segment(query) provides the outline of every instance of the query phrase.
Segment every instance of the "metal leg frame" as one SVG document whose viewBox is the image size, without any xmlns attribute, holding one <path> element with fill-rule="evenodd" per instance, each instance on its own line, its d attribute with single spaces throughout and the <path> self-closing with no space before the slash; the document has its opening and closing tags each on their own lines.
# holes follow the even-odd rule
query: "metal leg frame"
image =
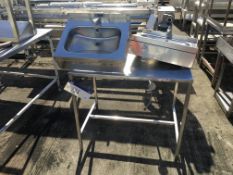
<svg viewBox="0 0 233 175">
<path fill-rule="evenodd" d="M 222 57 L 222 59 L 220 60 L 222 60 L 220 64 L 221 64 L 220 72 L 219 74 L 219 78 L 217 79 L 217 83 L 216 83 L 214 95 L 218 102 L 221 107 L 228 117 L 232 114 L 233 110 L 233 99 L 228 103 L 227 101 L 226 103 L 226 98 L 227 98 L 222 91 L 220 87 L 223 77 L 226 66 L 226 64 L 224 62 L 224 57 Z"/>
<path fill-rule="evenodd" d="M 186 122 L 188 110 L 188 107 L 190 98 L 192 83 L 189 83 L 188 88 L 186 94 L 185 100 L 184 103 L 184 107 L 182 116 L 181 123 L 179 131 L 179 135 L 177 144 L 175 152 L 175 158 L 177 158 L 179 154 L 181 146 L 183 135 L 184 130 Z"/>
<path fill-rule="evenodd" d="M 49 41 L 52 57 L 52 61 L 54 68 L 55 75 L 57 78 L 57 85 L 59 89 L 59 92 L 61 90 L 60 86 L 61 87 L 59 76 L 58 70 L 57 67 L 59 66 L 56 66 L 56 63 L 54 59 L 54 46 L 52 41 L 50 37 L 47 37 L 48 42 Z"/>
<path fill-rule="evenodd" d="M 53 80 L 43 89 L 29 102 L 12 118 L 0 129 L 0 133 L 5 131 L 18 119 L 22 116 L 25 111 L 27 111 L 27 109 L 29 109 L 35 101 L 41 97 L 46 91 L 50 89 L 51 86 L 55 84 L 57 80 L 56 79 L 56 78 Z M 1 75 L 1 71 L 0 73 Z"/>
<path fill-rule="evenodd" d="M 219 75 L 220 70 L 221 72 L 221 66 L 223 63 L 224 59 L 222 57 L 220 52 L 218 52 L 217 61 L 216 61 L 214 74 L 212 79 L 212 83 L 211 81 L 213 87 L 215 87 L 216 83 L 216 80 L 217 82 Z"/>
<path fill-rule="evenodd" d="M 77 133 L 79 140 L 80 149 L 82 152 L 83 148 L 83 143 L 81 135 L 83 132 L 90 118 L 95 119 L 122 121 L 128 122 L 143 123 L 158 124 L 174 126 L 176 143 L 177 143 L 176 149 L 175 152 L 175 158 L 178 158 L 180 150 L 183 134 L 186 121 L 190 96 L 191 87 L 192 83 L 189 83 L 189 84 L 184 104 L 184 106 L 181 123 L 180 126 L 180 130 L 179 127 L 179 123 L 177 119 L 176 107 L 175 107 L 178 88 L 178 82 L 175 83 L 174 94 L 172 105 L 172 107 L 173 121 L 159 120 L 152 119 L 138 118 L 127 117 L 121 116 L 117 116 L 101 115 L 93 114 L 93 110 L 98 109 L 98 100 L 97 93 L 96 80 L 94 76 L 93 80 L 94 90 L 95 101 L 92 105 L 90 109 L 82 126 L 80 126 L 79 117 L 79 112 L 77 103 L 77 99 L 78 98 L 73 95 L 72 94 L 73 107 L 75 116 Z M 69 75 L 70 79 L 72 80 L 72 75 Z"/>
<path fill-rule="evenodd" d="M 60 85 L 58 71 L 54 65 L 55 72 L 55 76 L 50 76 L 38 74 L 26 73 L 22 72 L 4 71 L 0 71 L 0 75 L 11 75 L 27 77 L 31 77 L 47 79 L 51 79 L 52 81 L 45 87 L 32 99 L 13 117 L 1 128 L 0 129 L 0 133 L 4 132 L 5 131 L 18 119 L 31 107 L 34 102 L 38 99 L 46 92 L 55 84 L 57 83 L 57 84 L 60 89 Z M 50 37 L 46 38 L 50 41 L 51 41 Z M 51 50 L 53 54 L 53 47 L 51 47 Z"/>
</svg>

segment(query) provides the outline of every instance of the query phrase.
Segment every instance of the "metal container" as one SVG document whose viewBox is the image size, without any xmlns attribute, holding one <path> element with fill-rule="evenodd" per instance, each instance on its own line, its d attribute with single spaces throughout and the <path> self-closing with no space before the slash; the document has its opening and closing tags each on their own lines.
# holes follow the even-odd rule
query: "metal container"
<svg viewBox="0 0 233 175">
<path fill-rule="evenodd" d="M 130 24 L 125 17 L 124 19 L 118 15 L 90 14 L 85 16 L 79 20 L 69 20 L 63 32 L 55 53 L 55 59 L 61 69 L 77 69 L 112 70 L 116 70 L 123 69 L 124 64 L 128 47 L 129 29 Z M 87 17 L 87 16 L 89 16 L 89 21 Z"/>
<path fill-rule="evenodd" d="M 155 59 L 156 60 L 167 63 L 184 67 L 191 68 L 195 59 L 197 51 L 197 39 L 181 36 L 176 35 L 172 35 L 172 38 L 167 39 L 167 33 L 163 32 L 153 31 L 152 32 L 148 31 L 136 34 L 131 37 L 130 44 L 130 48 L 133 53 L 138 56 L 142 57 L 142 59 L 151 60 Z"/>
</svg>

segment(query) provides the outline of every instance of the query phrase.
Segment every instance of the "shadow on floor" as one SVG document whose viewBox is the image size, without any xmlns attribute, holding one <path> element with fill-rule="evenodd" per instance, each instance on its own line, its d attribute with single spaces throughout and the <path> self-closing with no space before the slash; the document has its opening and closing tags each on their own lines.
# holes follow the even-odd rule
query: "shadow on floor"
<svg viewBox="0 0 233 175">
<path fill-rule="evenodd" d="M 195 116 L 189 111 L 187 124 L 184 136 L 184 140 L 181 153 L 181 161 L 177 162 L 162 160 L 161 157 L 157 160 L 151 159 L 145 159 L 140 157 L 110 154 L 95 152 L 95 143 L 99 141 L 104 141 L 110 147 L 112 142 L 154 146 L 158 153 L 162 147 L 170 148 L 174 154 L 175 146 L 174 131 L 172 127 L 164 128 L 165 126 L 143 125 L 137 124 L 102 121 L 91 120 L 83 134 L 83 140 L 91 141 L 83 154 L 83 158 L 79 161 L 77 169 L 77 174 L 81 173 L 84 165 L 86 166 L 87 157 L 89 157 L 91 161 L 89 161 L 89 174 L 92 174 L 92 164 L 95 158 L 102 159 L 107 159 L 115 161 L 119 161 L 132 162 L 141 164 L 158 166 L 158 169 L 161 174 L 167 174 L 169 166 L 177 169 L 178 174 L 180 174 L 209 173 L 213 162 L 211 155 L 214 151 L 212 147 L 208 143 L 202 128 Z M 10 128 L 8 132 L 20 133 L 10 137 L 7 142 L 7 149 L 2 151 L 0 165 L 0 172 L 4 173 L 23 174 L 28 163 L 30 161 L 36 162 L 38 160 L 33 155 L 36 148 L 38 157 L 43 150 L 43 149 L 39 143 L 41 137 L 77 138 L 72 109 L 57 108 L 34 105 L 17 124 Z M 166 114 L 167 119 L 171 118 L 170 104 L 167 100 L 171 100 L 171 90 L 173 87 L 161 85 L 157 88 L 163 92 L 161 95 L 156 95 L 158 101 L 155 103 L 159 103 L 164 107 L 158 108 L 156 112 L 162 113 Z M 22 169 L 12 169 L 6 166 L 29 139 L 33 139 L 33 142 L 27 155 L 28 155 L 24 165 Z M 127 87 L 140 88 L 140 84 L 133 82 L 127 82 Z M 182 114 L 183 103 L 178 100 L 177 103 L 178 114 Z M 81 109 L 80 112 L 82 117 L 80 122 L 83 122 L 84 118 L 88 111 L 88 109 Z M 63 92 L 58 95 L 55 91 L 53 94 L 49 94 L 46 98 L 50 99 L 50 95 L 62 97 L 63 96 Z M 148 108 L 149 111 L 155 112 L 154 103 L 153 103 Z M 111 83 L 107 81 L 107 85 L 99 83 L 99 87 L 108 87 Z M 134 113 L 123 109 L 120 114 L 126 113 L 128 115 Z M 185 86 L 181 86 L 179 90 L 180 93 L 185 92 Z M 148 115 L 145 111 L 137 114 L 140 116 Z M 125 87 L 125 83 L 114 82 L 120 86 Z M 11 103 L 10 101 L 9 106 L 17 107 L 17 103 Z M 105 112 L 113 113 L 114 111 L 105 110 Z M 5 104 L 7 103 L 1 100 L 1 103 Z M 141 87 L 146 88 L 141 83 Z M 42 166 L 51 166 L 49 165 L 45 164 Z M 52 157 L 57 155 L 48 155 Z M 14 148 L 17 143 L 18 147 Z M 194 164 L 195 170 L 192 168 Z M 141 92 L 139 95 L 143 95 Z M 120 112 L 118 110 L 114 112 Z"/>
</svg>

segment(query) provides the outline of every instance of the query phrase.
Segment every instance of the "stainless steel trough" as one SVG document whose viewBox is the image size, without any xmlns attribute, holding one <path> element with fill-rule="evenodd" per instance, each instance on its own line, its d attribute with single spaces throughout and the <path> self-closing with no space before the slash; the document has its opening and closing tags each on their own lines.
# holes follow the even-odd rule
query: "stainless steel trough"
<svg viewBox="0 0 233 175">
<path fill-rule="evenodd" d="M 126 18 L 127 17 L 123 18 L 118 15 L 90 14 L 89 15 L 89 21 L 86 17 L 79 20 L 69 20 L 62 34 L 61 39 L 56 50 L 55 55 L 55 59 L 61 69 L 86 69 L 105 70 L 109 69 L 111 70 L 117 68 L 117 70 L 123 69 L 127 50 L 128 46 L 129 30 L 130 23 L 129 23 Z"/>
<path fill-rule="evenodd" d="M 183 36 L 173 35 L 172 36 L 169 40 L 166 32 L 152 31 L 146 31 L 144 32 L 135 34 L 131 37 L 130 44 L 131 51 L 136 55 L 142 57 L 142 59 L 151 60 L 156 60 L 175 65 L 184 67 L 191 68 L 195 59 L 197 51 L 197 39 L 192 38 Z"/>
</svg>

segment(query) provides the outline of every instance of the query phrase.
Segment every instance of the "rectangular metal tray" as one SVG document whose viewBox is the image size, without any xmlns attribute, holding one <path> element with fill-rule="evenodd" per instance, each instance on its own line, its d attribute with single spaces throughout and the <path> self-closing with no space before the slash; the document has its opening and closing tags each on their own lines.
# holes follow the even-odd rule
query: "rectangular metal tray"
<svg viewBox="0 0 233 175">
<path fill-rule="evenodd" d="M 197 39 L 182 36 L 174 35 L 173 34 L 172 39 L 167 39 L 166 37 L 166 33 L 162 32 L 152 32 L 150 33 L 139 33 L 132 36 L 130 43 L 130 47 L 132 52 L 136 55 L 148 60 L 156 60 L 175 65 L 183 67 L 191 68 L 196 57 L 197 50 Z"/>
</svg>

